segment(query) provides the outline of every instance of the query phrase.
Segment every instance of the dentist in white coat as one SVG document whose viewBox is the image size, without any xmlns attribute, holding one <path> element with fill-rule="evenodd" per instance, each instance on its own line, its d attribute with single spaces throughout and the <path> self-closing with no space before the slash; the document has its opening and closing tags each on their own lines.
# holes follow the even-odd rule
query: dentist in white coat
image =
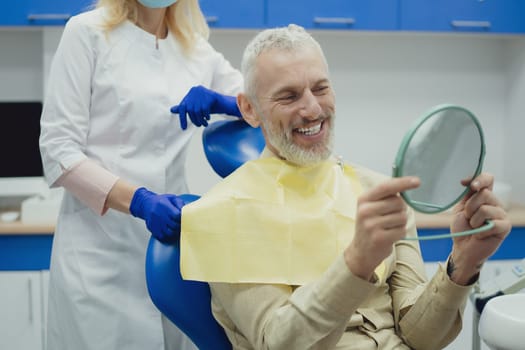
<svg viewBox="0 0 525 350">
<path fill-rule="evenodd" d="M 240 116 L 234 97 L 242 88 L 242 77 L 208 42 L 208 28 L 196 0 L 100 0 L 95 9 L 71 18 L 67 23 L 53 62 L 41 122 L 40 144 L 46 180 L 53 187 L 63 186 L 66 190 L 54 237 L 50 271 L 47 350 L 129 350 L 194 349 L 194 345 L 156 309 L 150 300 L 146 287 L 144 267 L 147 244 L 151 234 L 160 239 L 175 239 L 182 204 L 176 194 L 187 193 L 184 165 L 191 135 L 197 126 L 206 125 L 210 112 Z M 170 113 L 170 108 L 180 115 Z"/>
</svg>

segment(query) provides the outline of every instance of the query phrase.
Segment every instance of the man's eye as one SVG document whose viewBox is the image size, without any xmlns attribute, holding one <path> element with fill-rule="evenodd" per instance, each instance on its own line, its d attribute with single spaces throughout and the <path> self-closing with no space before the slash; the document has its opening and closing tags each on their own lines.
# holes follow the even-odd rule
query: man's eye
<svg viewBox="0 0 525 350">
<path fill-rule="evenodd" d="M 297 95 L 295 94 L 288 94 L 290 95 L 285 95 L 279 98 L 278 100 L 285 101 L 293 101 L 297 99 Z"/>
<path fill-rule="evenodd" d="M 329 89 L 329 87 L 327 86 L 320 86 L 322 87 L 318 87 L 314 89 L 313 88 L 313 93 L 317 95 L 321 95 L 327 93 Z"/>
</svg>

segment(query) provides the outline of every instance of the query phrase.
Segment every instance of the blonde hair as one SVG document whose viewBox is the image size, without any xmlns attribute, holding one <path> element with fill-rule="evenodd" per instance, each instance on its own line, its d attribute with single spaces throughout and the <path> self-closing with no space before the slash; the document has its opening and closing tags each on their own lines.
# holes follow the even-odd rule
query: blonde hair
<svg viewBox="0 0 525 350">
<path fill-rule="evenodd" d="M 202 37 L 208 41 L 209 35 L 209 28 L 199 5 L 198 0 L 179 0 L 167 8 L 165 20 L 169 29 L 187 53 L 191 51 L 199 37 Z M 106 11 L 104 30 L 110 31 L 120 24 L 129 19 L 132 23 L 137 23 L 138 19 L 138 5 L 137 0 L 98 0 L 96 4 L 96 8 L 103 7 L 108 10 Z"/>
</svg>

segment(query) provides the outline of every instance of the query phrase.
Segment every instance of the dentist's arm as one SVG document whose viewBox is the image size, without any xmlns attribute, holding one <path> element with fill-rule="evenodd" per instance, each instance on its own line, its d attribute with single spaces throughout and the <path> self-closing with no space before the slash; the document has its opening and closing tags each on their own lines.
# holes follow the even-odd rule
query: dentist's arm
<svg viewBox="0 0 525 350">
<path fill-rule="evenodd" d="M 129 213 L 144 220 L 149 231 L 158 239 L 162 241 L 177 239 L 180 233 L 180 211 L 184 203 L 179 197 L 173 194 L 157 194 L 142 187 L 138 188 L 113 174 L 95 162 L 88 158 L 66 171 L 55 183 L 54 186 L 61 186 L 90 208 L 100 215 L 104 215 L 109 208 L 125 213 Z"/>
</svg>

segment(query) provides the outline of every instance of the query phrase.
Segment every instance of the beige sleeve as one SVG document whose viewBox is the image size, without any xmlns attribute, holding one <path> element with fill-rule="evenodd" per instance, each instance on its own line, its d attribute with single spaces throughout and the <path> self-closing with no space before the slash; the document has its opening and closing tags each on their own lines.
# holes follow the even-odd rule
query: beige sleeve
<svg viewBox="0 0 525 350">
<path fill-rule="evenodd" d="M 106 205 L 106 201 L 108 194 L 119 178 L 90 159 L 85 159 L 78 164 L 67 170 L 57 179 L 54 185 L 63 187 L 70 192 L 77 198 L 97 213 L 101 215 L 105 214 L 108 209 Z"/>
<path fill-rule="evenodd" d="M 289 350 L 320 349 L 324 350 L 333 348 L 341 337 L 351 316 L 362 302 L 375 290 L 376 286 L 351 274 L 341 255 L 322 277 L 314 282 L 300 287 L 292 291 L 291 286 L 281 285 L 240 284 L 212 283 L 211 288 L 213 301 L 227 316 L 227 320 L 216 316 L 234 343 L 231 338 L 240 333 L 254 349 L 278 349 Z"/>
<path fill-rule="evenodd" d="M 396 244 L 396 266 L 390 280 L 394 314 L 399 335 L 412 349 L 441 349 L 455 339 L 462 327 L 462 315 L 470 289 L 471 288 L 457 285 L 450 280 L 444 268 L 440 266 L 434 277 L 427 284 L 425 274 L 424 265 L 417 241 L 402 241 Z M 415 223 L 412 212 L 408 227 L 408 235 L 415 235 Z"/>
<path fill-rule="evenodd" d="M 400 322 L 400 328 L 403 338 L 409 345 L 415 349 L 441 349 L 454 340 L 459 333 L 462 327 L 462 317 L 467 298 L 471 288 L 467 286 L 460 286 L 453 283 L 449 278 L 443 266 L 440 265 L 437 273 L 428 284 L 416 302 L 404 316 Z"/>
</svg>

